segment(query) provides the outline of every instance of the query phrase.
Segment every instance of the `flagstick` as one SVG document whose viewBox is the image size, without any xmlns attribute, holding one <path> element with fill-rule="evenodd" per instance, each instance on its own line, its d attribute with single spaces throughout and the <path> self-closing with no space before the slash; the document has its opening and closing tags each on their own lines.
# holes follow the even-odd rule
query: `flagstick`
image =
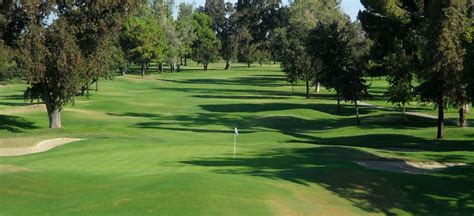
<svg viewBox="0 0 474 216">
<path fill-rule="evenodd" d="M 237 135 L 235 133 L 234 135 L 234 152 L 233 156 L 235 159 L 236 155 L 236 139 Z"/>
</svg>

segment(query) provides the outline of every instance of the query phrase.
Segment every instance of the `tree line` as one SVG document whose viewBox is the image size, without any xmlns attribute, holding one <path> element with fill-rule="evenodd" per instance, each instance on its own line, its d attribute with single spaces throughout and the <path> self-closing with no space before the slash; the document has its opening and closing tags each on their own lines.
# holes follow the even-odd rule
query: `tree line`
<svg viewBox="0 0 474 216">
<path fill-rule="evenodd" d="M 287 75 L 287 80 L 292 84 L 303 81 L 306 87 L 306 97 L 310 98 L 310 88 L 315 87 L 317 91 L 321 85 L 335 92 L 338 108 L 341 100 L 350 101 L 355 105 L 357 123 L 359 123 L 357 102 L 368 95 L 366 78 L 372 76 L 386 76 L 389 83 L 389 88 L 385 95 L 388 101 L 398 106 L 404 120 L 406 105 L 415 100 L 435 104 L 438 110 L 438 126 L 437 139 L 444 138 L 445 110 L 449 107 L 459 108 L 459 127 L 467 127 L 466 117 L 470 104 L 474 99 L 473 48 L 474 10 L 473 2 L 469 0 L 407 1 L 396 0 L 392 1 L 383 1 L 361 0 L 365 8 L 358 16 L 359 21 L 353 22 L 341 11 L 339 1 L 324 1 L 298 0 L 289 5 L 286 25 L 273 30 L 268 41 L 270 45 L 273 58 L 280 62 Z"/>
<path fill-rule="evenodd" d="M 41 100 L 46 104 L 51 128 L 61 127 L 60 112 L 65 104 L 74 102 L 76 96 L 88 96 L 91 85 L 95 84 L 98 91 L 100 78 L 111 78 L 116 74 L 127 74 L 132 64 L 137 65 L 143 77 L 149 67 L 156 67 L 161 74 L 167 64 L 170 72 L 177 72 L 191 59 L 200 64 L 207 70 L 210 63 L 220 60 L 226 61 L 225 69 L 229 69 L 234 60 L 249 66 L 254 63 L 279 62 L 291 86 L 303 82 L 306 88 L 306 97 L 310 98 L 312 87 L 317 93 L 321 85 L 334 92 L 339 110 L 341 101 L 348 101 L 354 104 L 357 123 L 360 123 L 358 112 L 358 102 L 368 95 L 367 77 L 386 76 L 390 85 L 385 95 L 390 102 L 398 106 L 404 119 L 406 105 L 415 100 L 433 103 L 438 107 L 438 138 L 444 137 L 444 110 L 448 107 L 459 107 L 459 126 L 467 126 L 466 115 L 474 94 L 474 76 L 472 71 L 474 22 L 472 17 L 474 4 L 468 0 L 404 1 L 400 0 L 388 1 L 361 0 L 365 9 L 358 14 L 359 21 L 352 22 L 341 10 L 340 1 L 296 0 L 285 6 L 279 0 L 239 0 L 234 4 L 220 0 L 206 0 L 204 7 L 195 8 L 192 4 L 180 3 L 177 17 L 173 17 L 175 5 L 173 0 L 102 0 L 43 1 L 5 0 L 0 3 L 0 81 L 18 75 L 30 85 L 25 92 L 25 98 Z"/>
</svg>

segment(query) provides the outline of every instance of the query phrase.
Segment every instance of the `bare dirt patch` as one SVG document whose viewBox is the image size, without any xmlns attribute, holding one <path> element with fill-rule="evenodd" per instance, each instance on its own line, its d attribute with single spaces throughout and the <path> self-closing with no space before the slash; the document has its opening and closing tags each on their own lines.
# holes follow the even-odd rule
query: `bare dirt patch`
<svg viewBox="0 0 474 216">
<path fill-rule="evenodd" d="M 72 138 L 57 138 L 53 139 L 50 139 L 39 142 L 36 146 L 32 147 L 18 148 L 0 148 L 0 156 L 17 156 L 31 154 L 48 151 L 49 150 L 58 146 L 60 146 L 69 143 L 81 140 L 82 139 Z"/>
<path fill-rule="evenodd" d="M 28 168 L 14 165 L 0 164 L 0 174 L 14 173 L 17 172 L 32 172 L 33 170 Z"/>
<path fill-rule="evenodd" d="M 357 164 L 370 169 L 374 169 L 378 170 L 395 172 L 399 173 L 418 174 L 425 174 L 434 172 L 442 170 L 450 167 L 461 166 L 467 165 L 463 163 L 450 163 L 428 162 L 417 162 L 413 161 L 393 160 L 363 160 L 361 161 L 353 161 Z"/>
</svg>

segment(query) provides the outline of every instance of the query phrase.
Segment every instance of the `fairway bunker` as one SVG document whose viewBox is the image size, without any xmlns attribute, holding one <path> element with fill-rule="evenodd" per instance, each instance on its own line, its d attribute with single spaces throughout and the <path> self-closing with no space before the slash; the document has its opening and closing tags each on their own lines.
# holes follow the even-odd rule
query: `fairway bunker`
<svg viewBox="0 0 474 216">
<path fill-rule="evenodd" d="M 59 146 L 69 143 L 81 140 L 83 139 L 73 138 L 56 138 L 54 139 L 50 139 L 39 142 L 36 146 L 32 147 L 18 148 L 1 148 L 0 151 L 0 156 L 18 156 L 44 152 Z"/>
<path fill-rule="evenodd" d="M 412 174 L 426 174 L 445 169 L 451 167 L 459 166 L 463 166 L 467 164 L 461 163 L 450 163 L 428 162 L 417 162 L 413 161 L 393 160 L 363 160 L 359 161 L 355 161 L 353 162 L 366 168 L 392 172 Z"/>
</svg>

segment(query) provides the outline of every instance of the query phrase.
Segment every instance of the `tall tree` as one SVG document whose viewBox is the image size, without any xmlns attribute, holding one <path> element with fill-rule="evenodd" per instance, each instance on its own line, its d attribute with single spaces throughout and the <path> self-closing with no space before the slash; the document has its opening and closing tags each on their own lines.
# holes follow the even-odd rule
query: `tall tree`
<svg viewBox="0 0 474 216">
<path fill-rule="evenodd" d="M 25 72 L 25 78 L 29 84 L 39 91 L 37 95 L 42 98 L 46 105 L 49 119 L 49 128 L 61 128 L 61 123 L 60 112 L 65 104 L 69 102 L 75 94 L 79 84 L 79 74 L 84 66 L 82 56 L 74 35 L 74 30 L 68 22 L 64 19 L 60 19 L 55 22 L 47 29 L 43 29 L 35 24 L 31 23 L 27 28 L 28 32 L 22 36 L 20 49 L 21 59 L 20 64 Z"/>
<path fill-rule="evenodd" d="M 221 50 L 221 54 L 226 63 L 225 70 L 229 69 L 231 60 L 236 57 L 237 50 L 236 37 L 234 36 L 236 31 L 236 22 L 234 14 L 235 14 L 235 10 L 232 3 L 228 2 L 225 5 L 225 13 L 224 24 L 222 28 L 222 31 L 218 34 L 218 38 L 221 40 L 222 46 Z"/>
<path fill-rule="evenodd" d="M 217 39 L 216 34 L 212 29 L 212 19 L 207 15 L 199 11 L 196 11 L 193 16 L 194 20 L 194 27 L 196 38 L 193 44 L 192 49 L 192 58 L 199 63 L 203 64 L 205 72 L 208 68 L 208 64 L 213 62 L 218 59 L 219 55 L 219 51 L 221 44 L 219 40 Z"/>
<path fill-rule="evenodd" d="M 192 52 L 192 45 L 195 39 L 196 39 L 193 22 L 193 4 L 179 3 L 179 11 L 178 16 L 176 22 L 176 27 L 181 43 L 180 50 L 179 48 L 180 57 L 184 58 L 184 65 L 187 66 L 187 58 L 189 58 Z"/>
<path fill-rule="evenodd" d="M 0 81 L 2 81 L 10 78 L 15 74 L 16 68 L 17 66 L 15 61 L 14 60 L 14 51 L 2 43 L 4 42 L 0 40 Z"/>
<path fill-rule="evenodd" d="M 45 103 L 48 113 L 50 128 L 56 128 L 61 127 L 60 113 L 64 105 L 71 101 L 76 93 L 81 82 L 81 75 L 85 70 L 86 63 L 84 54 L 87 49 L 83 42 L 89 37 L 94 44 L 107 34 L 114 34 L 120 21 L 119 17 L 126 17 L 128 13 L 141 4 L 141 0 L 112 1 L 102 0 L 91 2 L 78 1 L 25 1 L 21 0 L 14 3 L 23 13 L 24 23 L 19 31 L 19 66 L 23 70 L 25 79 L 31 86 L 28 90 L 27 96 L 41 98 Z M 84 14 L 95 17 L 89 17 L 87 25 L 96 26 L 95 32 L 84 31 L 83 24 Z M 53 11 L 56 17 L 46 22 Z M 95 11 L 91 14 L 87 12 Z"/>
<path fill-rule="evenodd" d="M 224 1 L 225 0 L 206 0 L 205 3 L 204 8 L 202 8 L 202 11 L 212 18 L 212 27 L 215 32 L 219 35 L 223 30 L 225 24 L 226 14 L 226 7 Z"/>
<path fill-rule="evenodd" d="M 126 53 L 129 59 L 141 66 L 141 73 L 143 77 L 145 75 L 146 67 L 152 60 L 164 58 L 164 53 L 166 46 L 166 39 L 162 28 L 157 27 L 159 20 L 155 17 L 150 15 L 146 15 L 143 17 L 131 16 L 125 23 L 123 30 L 122 30 L 120 42 Z"/>
<path fill-rule="evenodd" d="M 370 51 L 370 58 L 369 73 L 373 76 L 386 76 L 389 83 L 389 89 L 384 95 L 388 97 L 388 101 L 399 106 L 402 117 L 404 120 L 405 107 L 415 96 L 413 80 L 415 79 L 415 73 L 419 68 L 420 56 L 418 50 L 420 37 L 418 37 L 417 31 L 421 28 L 423 21 L 425 6 L 422 2 L 391 0 L 393 1 L 379 1 L 361 0 L 366 9 L 359 13 L 359 18 L 364 29 L 367 33 L 370 39 L 374 41 Z"/>
<path fill-rule="evenodd" d="M 320 61 L 321 69 L 317 75 L 318 79 L 326 88 L 335 90 L 338 108 L 340 110 L 340 99 L 354 103 L 356 113 L 357 123 L 360 124 L 358 108 L 358 101 L 368 94 L 367 90 L 368 86 L 363 77 L 364 53 L 359 50 L 364 50 L 365 42 L 363 35 L 358 31 L 355 23 L 350 23 L 348 19 L 346 22 L 334 21 L 330 24 L 320 23 L 317 26 L 311 33 L 308 40 L 308 51 L 316 61 Z"/>
<path fill-rule="evenodd" d="M 236 45 L 238 46 L 237 54 L 237 58 L 240 63 L 245 63 L 249 68 L 256 60 L 256 55 L 258 50 L 258 45 L 252 42 L 253 38 L 248 28 L 244 26 L 237 30 L 237 32 L 234 36 L 236 41 Z"/>
<path fill-rule="evenodd" d="M 444 112 L 448 102 L 457 103 L 456 97 L 460 95 L 457 90 L 463 84 L 462 79 L 463 63 L 465 52 L 461 38 L 466 28 L 466 10 L 467 0 L 450 0 L 448 1 L 433 1 L 428 7 L 428 13 L 427 28 L 425 34 L 427 41 L 423 48 L 424 52 L 423 59 L 424 70 L 421 70 L 419 74 L 420 82 L 419 90 L 423 100 L 435 103 L 438 107 L 438 126 L 437 139 L 444 139 Z"/>
</svg>

